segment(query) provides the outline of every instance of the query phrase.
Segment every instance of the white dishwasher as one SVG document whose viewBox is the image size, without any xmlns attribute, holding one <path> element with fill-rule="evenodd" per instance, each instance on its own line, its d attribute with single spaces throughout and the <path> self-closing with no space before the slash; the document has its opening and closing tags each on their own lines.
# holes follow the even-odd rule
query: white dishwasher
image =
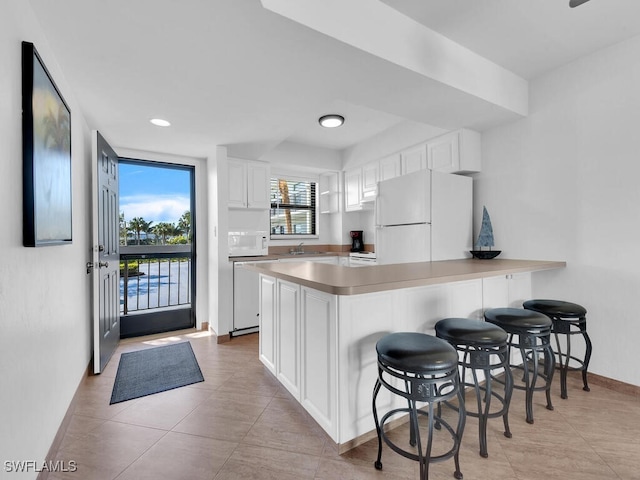
<svg viewBox="0 0 640 480">
<path fill-rule="evenodd" d="M 234 262 L 233 283 L 233 323 L 231 336 L 237 336 L 257 332 L 259 331 L 259 273 L 248 269 L 243 265 L 258 263 L 272 263 L 272 261 L 249 261 L 247 262 Z"/>
</svg>

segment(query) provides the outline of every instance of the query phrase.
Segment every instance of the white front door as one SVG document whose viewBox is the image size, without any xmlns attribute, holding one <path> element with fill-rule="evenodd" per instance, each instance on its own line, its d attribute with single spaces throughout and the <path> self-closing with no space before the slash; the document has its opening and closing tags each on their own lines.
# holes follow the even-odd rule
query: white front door
<svg viewBox="0 0 640 480">
<path fill-rule="evenodd" d="M 119 208 L 118 185 L 118 158 L 115 152 L 97 131 L 92 131 L 93 207 L 93 260 L 93 317 L 94 339 L 94 373 L 101 373 L 117 347 L 120 338 L 119 249 Z"/>
</svg>

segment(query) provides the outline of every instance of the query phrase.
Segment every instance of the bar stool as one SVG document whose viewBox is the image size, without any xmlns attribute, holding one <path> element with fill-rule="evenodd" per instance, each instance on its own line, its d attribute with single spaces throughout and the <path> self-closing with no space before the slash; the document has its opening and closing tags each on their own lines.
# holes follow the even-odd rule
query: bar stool
<svg viewBox="0 0 640 480">
<path fill-rule="evenodd" d="M 535 391 L 546 391 L 547 410 L 553 410 L 550 393 L 551 384 L 555 367 L 555 356 L 550 343 L 550 338 L 552 323 L 550 319 L 544 315 L 533 311 L 515 308 L 496 308 L 485 311 L 484 315 L 485 320 L 504 329 L 508 334 L 508 354 L 511 359 L 511 348 L 518 348 L 522 355 L 523 365 L 511 365 L 512 368 L 522 369 L 524 373 L 523 378 L 524 385 L 514 385 L 514 388 L 525 390 L 526 422 L 534 424 L 533 411 L 533 395 Z M 541 374 L 539 371 L 539 354 L 544 355 L 543 370 Z M 545 384 L 541 386 L 536 386 L 538 376 L 545 380 Z M 517 336 L 517 341 L 513 338 Z"/>
<path fill-rule="evenodd" d="M 509 367 L 508 348 L 507 343 L 508 335 L 502 328 L 486 322 L 464 318 L 448 318 L 438 321 L 435 325 L 436 336 L 447 341 L 462 354 L 458 362 L 462 369 L 461 388 L 474 387 L 477 403 L 477 411 L 473 412 L 469 411 L 468 405 L 465 401 L 468 415 L 479 419 L 479 433 L 480 455 L 488 458 L 486 427 L 488 419 L 502 416 L 505 430 L 504 436 L 511 439 L 511 434 L 508 421 L 508 411 L 513 389 L 513 382 L 512 373 Z M 504 370 L 505 375 L 504 382 L 496 378 L 491 372 L 498 369 Z M 491 413 L 491 401 L 493 397 L 498 400 L 500 409 Z M 503 392 L 495 391 L 493 387 L 493 380 L 505 386 Z M 480 383 L 477 371 L 483 371 L 485 382 L 483 387 Z M 467 370 L 472 373 L 472 383 L 466 380 Z"/>
<path fill-rule="evenodd" d="M 587 372 L 592 350 L 592 344 L 586 329 L 586 310 L 583 306 L 573 303 L 564 301 L 543 299 L 533 299 L 523 303 L 523 308 L 541 313 L 549 317 L 553 323 L 552 330 L 556 341 L 558 361 L 561 378 L 561 398 L 567 399 L 567 371 L 582 371 L 583 391 L 590 391 L 587 379 Z M 585 356 L 581 359 L 571 355 L 571 335 L 583 335 L 586 347 Z M 563 353 L 560 343 L 559 334 L 565 335 L 566 343 L 566 353 Z M 568 366 L 572 359 L 578 366 Z"/>
<path fill-rule="evenodd" d="M 376 345 L 378 369 L 378 375 L 373 392 L 373 413 L 378 439 L 378 456 L 374 464 L 376 469 L 381 470 L 382 440 L 397 453 L 405 457 L 419 462 L 421 480 L 428 480 L 429 463 L 454 458 L 455 468 L 454 476 L 458 479 L 464 478 L 459 467 L 459 449 L 464 429 L 465 419 L 464 397 L 460 388 L 458 372 L 458 357 L 455 349 L 447 342 L 430 335 L 411 332 L 400 332 L 387 335 L 379 340 Z M 386 436 L 385 423 L 394 416 L 409 413 L 410 431 L 409 445 L 417 448 L 417 454 L 399 447 Z M 408 408 L 396 408 L 389 411 L 379 421 L 376 404 L 376 399 L 382 386 L 394 394 L 407 399 Z M 454 398 L 458 398 L 458 420 L 456 429 L 443 419 L 434 407 L 441 402 L 445 402 Z M 448 451 L 439 455 L 431 455 L 435 428 L 441 430 L 443 426 L 451 436 L 452 446 Z M 428 417 L 426 447 L 423 453 L 419 426 L 419 415 Z M 428 404 L 427 412 L 416 407 L 417 402 L 424 402 Z M 404 385 L 404 389 L 398 388 L 393 385 Z"/>
</svg>

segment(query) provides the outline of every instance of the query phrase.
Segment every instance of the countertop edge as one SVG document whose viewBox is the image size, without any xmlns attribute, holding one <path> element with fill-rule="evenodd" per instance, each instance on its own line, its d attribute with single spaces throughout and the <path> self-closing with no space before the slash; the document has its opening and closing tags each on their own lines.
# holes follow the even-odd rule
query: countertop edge
<svg viewBox="0 0 640 480">
<path fill-rule="evenodd" d="M 499 263 L 491 260 L 479 260 L 467 259 L 436 262 L 424 262 L 430 264 L 437 263 L 439 268 L 446 270 L 447 262 L 458 268 L 468 262 L 470 271 L 457 272 L 449 274 L 427 275 L 417 278 L 401 278 L 371 283 L 363 280 L 347 282 L 340 276 L 340 270 L 327 271 L 327 269 L 345 269 L 352 272 L 353 267 L 346 267 L 331 265 L 315 264 L 312 268 L 319 270 L 330 280 L 323 282 L 291 273 L 287 271 L 294 268 L 295 263 L 280 264 L 275 268 L 257 264 L 253 266 L 247 265 L 250 269 L 270 276 L 318 290 L 333 295 L 355 295 L 455 282 L 511 274 L 565 268 L 566 262 L 558 261 L 502 259 Z M 363 278 L 368 278 L 367 273 L 372 272 L 376 269 L 392 267 L 390 265 L 361 267 L 357 269 Z M 403 265 L 411 266 L 417 264 L 400 264 L 393 267 L 401 273 Z M 499 268 L 493 268 L 496 264 L 503 265 Z M 487 269 L 482 268 L 486 264 Z"/>
</svg>

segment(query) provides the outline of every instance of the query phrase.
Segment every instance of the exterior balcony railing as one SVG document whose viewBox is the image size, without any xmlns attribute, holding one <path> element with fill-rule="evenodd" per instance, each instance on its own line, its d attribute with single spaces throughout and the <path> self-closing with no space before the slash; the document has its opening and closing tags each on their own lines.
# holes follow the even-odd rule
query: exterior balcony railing
<svg viewBox="0 0 640 480">
<path fill-rule="evenodd" d="M 168 245 L 164 246 L 120 246 L 120 314 L 125 315 L 154 309 L 187 308 L 191 306 L 193 275 L 191 245 Z"/>
</svg>

